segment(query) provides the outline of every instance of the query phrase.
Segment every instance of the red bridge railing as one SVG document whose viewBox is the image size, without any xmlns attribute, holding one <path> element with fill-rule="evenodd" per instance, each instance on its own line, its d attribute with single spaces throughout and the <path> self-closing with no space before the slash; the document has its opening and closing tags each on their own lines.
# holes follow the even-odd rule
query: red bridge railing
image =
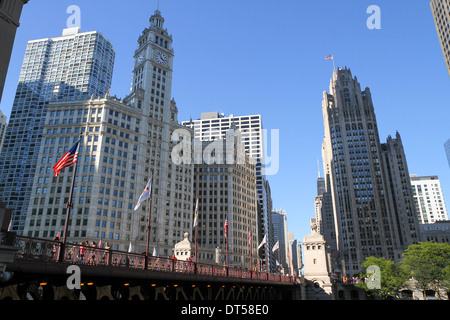
<svg viewBox="0 0 450 320">
<path fill-rule="evenodd" d="M 255 279 L 264 281 L 287 282 L 295 282 L 292 277 L 279 274 L 260 272 L 237 268 L 178 260 L 167 258 L 150 256 L 148 257 L 144 254 L 131 253 L 76 244 L 66 244 L 64 247 L 61 242 L 22 236 L 15 236 L 14 245 L 18 250 L 15 257 L 15 261 L 28 261 L 79 264 L 97 266 L 107 266 L 163 272 L 174 272 L 186 274 L 195 274 L 214 277 L 225 277 L 245 279 Z"/>
</svg>

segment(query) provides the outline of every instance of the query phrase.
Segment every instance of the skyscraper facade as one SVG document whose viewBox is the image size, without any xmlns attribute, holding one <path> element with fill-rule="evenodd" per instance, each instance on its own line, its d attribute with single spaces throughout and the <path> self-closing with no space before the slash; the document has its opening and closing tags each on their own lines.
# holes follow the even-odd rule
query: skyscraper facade
<svg viewBox="0 0 450 320">
<path fill-rule="evenodd" d="M 314 224 L 315 223 L 317 232 L 323 235 L 328 246 L 326 251 L 336 251 L 336 243 L 334 218 L 332 206 L 332 201 L 330 189 L 330 180 L 319 176 L 317 180 L 317 195 L 315 198 L 314 206 L 315 212 Z"/>
<path fill-rule="evenodd" d="M 400 133 L 396 132 L 395 138 L 388 136 L 386 142 L 381 144 L 381 165 L 385 183 L 385 197 L 387 204 L 387 210 L 390 214 L 391 218 L 391 226 L 398 231 L 394 233 L 399 246 L 402 248 L 412 243 L 418 242 L 420 237 L 417 215 L 415 209 L 414 200 L 406 157 Z M 400 259 L 398 251 L 395 258 Z"/>
<path fill-rule="evenodd" d="M 209 150 L 217 155 L 217 148 L 226 149 L 227 156 L 230 161 L 206 161 L 194 165 L 194 192 L 198 200 L 198 225 L 196 229 L 198 242 L 198 257 L 200 262 L 215 263 L 217 258 L 225 264 L 228 258 L 229 265 L 250 269 L 259 267 L 259 261 L 256 249 L 258 245 L 257 240 L 257 209 L 255 164 L 240 145 L 242 141 L 230 133 L 226 139 L 216 140 L 212 149 L 207 149 L 211 142 L 202 140 L 203 150 Z M 228 224 L 227 237 L 224 228 L 226 220 Z M 235 140 L 229 144 L 230 139 Z M 227 256 L 227 243 L 228 245 L 228 257 Z"/>
<path fill-rule="evenodd" d="M 2 44 L 0 47 L 0 102 L 1 100 L 5 81 L 12 51 L 17 28 L 20 26 L 20 18 L 23 6 L 29 1 L 27 0 L 2 0 L 0 3 L 0 43 Z"/>
<path fill-rule="evenodd" d="M 146 219 L 133 210 L 141 193 L 140 173 L 144 171 L 144 163 L 138 160 L 144 158 L 146 146 L 145 132 L 141 129 L 146 120 L 140 111 L 124 104 L 118 99 L 106 97 L 85 100 L 54 102 L 48 104 L 41 145 L 23 235 L 42 238 L 52 238 L 59 233 L 63 235 L 66 217 L 66 205 L 68 201 L 75 165 L 63 169 L 56 178 L 52 166 L 81 138 L 73 194 L 73 207 L 68 225 L 67 239 L 68 243 L 85 241 L 109 243 L 113 249 L 127 250 L 130 242 L 135 246 L 139 240 L 143 242 L 146 234 Z M 148 203 L 143 203 L 142 207 L 148 208 Z"/>
<path fill-rule="evenodd" d="M 67 201 L 68 182 L 71 178 L 70 167 L 63 170 L 59 178 L 51 178 L 49 161 L 54 164 L 80 134 L 82 135 L 82 148 L 79 153 L 79 167 L 75 180 L 74 204 L 68 230 L 68 241 L 88 240 L 97 242 L 101 239 L 109 242 L 115 249 L 126 250 L 131 243 L 133 252 L 146 252 L 147 224 L 150 216 L 150 230 L 149 245 L 162 255 L 171 255 L 175 244 L 183 239 L 184 232 L 192 230 L 192 203 L 193 161 L 178 162 L 177 154 L 172 152 L 179 142 L 173 139 L 178 128 L 190 140 L 194 133 L 177 123 L 178 108 L 171 94 L 173 59 L 172 38 L 164 27 L 164 19 L 157 9 L 150 18 L 150 24 L 138 38 L 138 47 L 134 54 L 135 63 L 132 73 L 132 85 L 130 94 L 122 100 L 107 94 L 103 97 L 72 100 L 67 98 L 62 102 L 50 102 L 47 115 L 42 146 L 38 162 L 39 170 L 34 181 L 32 205 L 28 212 L 30 225 L 27 226 L 27 234 L 49 237 L 57 232 L 65 217 L 60 215 L 64 208 L 60 204 Z M 151 204 L 147 200 L 134 210 L 140 195 L 151 178 L 152 180 Z"/>
<path fill-rule="evenodd" d="M 322 105 L 325 133 L 322 151 L 326 185 L 331 195 L 331 202 L 336 234 L 336 251 L 332 255 L 337 261 L 344 275 L 351 275 L 363 271 L 361 266 L 367 256 L 385 257 L 394 260 L 400 259 L 402 250 L 418 239 L 414 206 L 401 202 L 405 199 L 412 200 L 411 196 L 389 198 L 388 194 L 410 192 L 399 175 L 405 173 L 406 162 L 401 164 L 402 170 L 386 161 L 391 158 L 383 153 L 395 152 L 382 147 L 379 137 L 376 118 L 369 88 L 362 90 L 356 77 L 353 78 L 350 69 L 340 68 L 334 71 L 330 84 L 330 93 L 324 92 Z M 390 190 L 387 186 L 389 173 L 391 181 L 399 181 Z"/>
<path fill-rule="evenodd" d="M 438 36 L 441 46 L 448 72 L 450 77 L 450 13 L 450 0 L 432 0 L 430 3 L 431 8 Z"/>
<path fill-rule="evenodd" d="M 6 131 L 7 123 L 7 118 L 0 109 L 0 154 L 1 152 L 2 146 L 4 139 Z"/>
<path fill-rule="evenodd" d="M 13 210 L 13 219 L 12 230 L 21 233 L 23 230 L 40 148 L 48 102 L 66 99 L 76 99 L 93 96 L 104 96 L 110 88 L 113 70 L 115 54 L 111 43 L 99 32 L 81 32 L 79 28 L 64 29 L 62 36 L 37 40 L 29 41 L 26 50 L 13 106 L 0 157 L 0 194 L 7 207 Z"/>
<path fill-rule="evenodd" d="M 224 138 L 229 129 L 234 128 L 241 131 L 244 147 L 248 152 L 249 156 L 256 160 L 256 178 L 259 216 L 258 221 L 258 241 L 262 241 L 265 235 L 267 235 L 268 246 L 271 248 L 274 244 L 272 236 L 273 232 L 271 218 L 272 205 L 269 182 L 266 178 L 262 171 L 262 166 L 264 163 L 264 140 L 263 129 L 261 115 L 256 115 L 236 116 L 232 114 L 228 116 L 214 112 L 201 113 L 200 119 L 181 122 L 183 125 L 194 130 L 194 134 L 195 138 L 205 141 L 211 141 Z M 267 251 L 269 251 L 269 269 L 275 270 L 275 260 L 270 251 L 260 249 L 260 255 L 265 262 Z"/>
<path fill-rule="evenodd" d="M 288 261 L 289 269 L 286 273 L 297 276 L 300 275 L 299 262 L 298 251 L 297 250 L 298 245 L 297 241 L 294 237 L 294 233 L 292 232 L 288 232 L 288 240 L 289 244 L 288 249 L 288 255 L 287 257 Z"/>
<path fill-rule="evenodd" d="M 274 232 L 274 241 L 275 243 L 279 242 L 279 252 L 274 253 L 280 267 L 282 267 L 286 273 L 289 273 L 289 266 L 287 257 L 287 253 L 289 249 L 288 247 L 289 245 L 287 227 L 287 218 L 286 211 L 281 209 L 274 209 L 272 212 L 272 220 Z M 272 250 L 272 248 L 269 249 Z"/>
<path fill-rule="evenodd" d="M 448 220 L 448 215 L 445 202 L 442 188 L 438 176 L 426 176 L 410 175 L 411 182 L 415 204 L 418 219 L 421 224 L 429 224 L 438 221 Z"/>
<path fill-rule="evenodd" d="M 177 146 L 178 141 L 172 139 L 179 128 L 183 132 L 189 131 L 183 138 L 188 139 L 193 139 L 193 133 L 178 123 L 178 108 L 175 101 L 172 97 L 172 82 L 174 55 L 172 36 L 163 25 L 165 21 L 159 10 L 155 10 L 149 21 L 149 27 L 145 28 L 138 38 L 137 45 L 134 55 L 134 66 L 132 71 L 131 92 L 124 100 L 125 103 L 141 111 L 146 120 L 141 129 L 146 135 L 146 146 L 145 156 L 139 160 L 144 163 L 144 170 L 138 178 L 138 188 L 144 189 L 149 177 L 153 175 L 153 184 L 150 243 L 160 254 L 165 255 L 171 254 L 176 243 L 183 240 L 185 231 L 191 231 L 193 219 L 193 162 L 190 158 L 185 162 L 177 162 L 173 157 L 173 148 Z M 141 214 L 146 214 L 143 207 Z"/>
</svg>

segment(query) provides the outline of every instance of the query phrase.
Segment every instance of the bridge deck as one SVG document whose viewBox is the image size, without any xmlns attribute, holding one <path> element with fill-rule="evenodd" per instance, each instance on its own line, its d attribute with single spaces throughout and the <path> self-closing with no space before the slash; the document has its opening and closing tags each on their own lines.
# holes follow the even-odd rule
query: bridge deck
<svg viewBox="0 0 450 320">
<path fill-rule="evenodd" d="M 289 276 L 216 265 L 198 263 L 145 255 L 72 244 L 65 246 L 57 241 L 19 236 L 15 236 L 14 245 L 18 250 L 15 256 L 15 261 L 7 265 L 7 271 L 30 275 L 37 274 L 42 275 L 67 277 L 67 266 L 72 265 L 79 265 L 83 277 L 99 279 L 106 278 L 145 280 L 165 280 L 191 282 L 210 282 L 259 284 L 291 286 L 296 284 L 295 278 Z"/>
</svg>

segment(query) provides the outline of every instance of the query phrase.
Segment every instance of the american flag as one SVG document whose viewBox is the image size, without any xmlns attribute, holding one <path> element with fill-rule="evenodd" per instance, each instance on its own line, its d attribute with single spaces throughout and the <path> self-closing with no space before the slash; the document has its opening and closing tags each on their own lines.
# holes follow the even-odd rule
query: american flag
<svg viewBox="0 0 450 320">
<path fill-rule="evenodd" d="M 251 245 L 251 231 L 249 231 L 249 236 L 248 237 L 250 247 Z"/>
<path fill-rule="evenodd" d="M 334 60 L 333 55 L 328 55 L 330 56 L 326 56 L 325 59 L 326 60 L 333 60 L 333 58 Z"/>
<path fill-rule="evenodd" d="M 71 165 L 77 162 L 78 153 L 79 145 L 80 141 L 78 141 L 70 150 L 65 153 L 63 157 L 59 160 L 53 168 L 55 172 L 54 178 L 55 177 L 57 177 L 62 169 Z"/>
<path fill-rule="evenodd" d="M 228 232 L 227 234 L 228 226 L 228 221 L 226 217 L 224 228 L 225 233 L 225 237 L 228 237 Z"/>
</svg>

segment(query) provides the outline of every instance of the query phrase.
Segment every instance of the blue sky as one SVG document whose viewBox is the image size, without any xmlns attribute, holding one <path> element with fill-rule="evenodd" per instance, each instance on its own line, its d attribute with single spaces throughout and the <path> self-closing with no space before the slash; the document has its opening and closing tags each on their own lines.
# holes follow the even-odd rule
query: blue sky
<svg viewBox="0 0 450 320">
<path fill-rule="evenodd" d="M 442 144 L 450 137 L 449 123 L 450 115 L 449 106 L 450 80 L 438 40 L 428 0 L 320 0 L 315 1 L 293 0 L 196 0 L 161 0 L 160 9 L 165 20 L 165 26 L 173 36 L 175 55 L 172 94 L 179 108 L 179 121 L 199 118 L 201 112 L 218 111 L 230 115 L 261 114 L 265 129 L 280 129 L 280 168 L 278 174 L 268 177 L 271 187 L 274 207 L 286 209 L 288 216 L 288 228 L 300 242 L 310 232 L 309 221 L 314 215 L 314 198 L 316 194 L 317 161 L 321 156 L 321 147 L 324 129 L 321 106 L 323 91 L 328 91 L 332 70 L 332 63 L 324 60 L 325 55 L 334 54 L 337 66 L 350 68 L 363 87 L 371 88 L 381 141 L 398 131 L 402 136 L 410 172 L 422 175 L 436 175 L 440 177 L 448 210 L 450 201 L 450 170 Z M 99 30 L 112 42 L 116 52 L 116 57 L 111 95 L 125 97 L 129 92 L 134 52 L 138 36 L 149 24 L 148 19 L 156 8 L 157 0 L 130 0 L 126 2 L 113 0 L 31 0 L 24 8 L 13 51 L 0 109 L 9 117 L 27 41 L 60 35 L 68 17 L 66 10 L 69 5 L 78 5 L 81 9 L 81 27 L 83 31 Z M 381 30 L 369 30 L 366 25 L 368 6 L 375 4 L 381 8 Z"/>
</svg>

